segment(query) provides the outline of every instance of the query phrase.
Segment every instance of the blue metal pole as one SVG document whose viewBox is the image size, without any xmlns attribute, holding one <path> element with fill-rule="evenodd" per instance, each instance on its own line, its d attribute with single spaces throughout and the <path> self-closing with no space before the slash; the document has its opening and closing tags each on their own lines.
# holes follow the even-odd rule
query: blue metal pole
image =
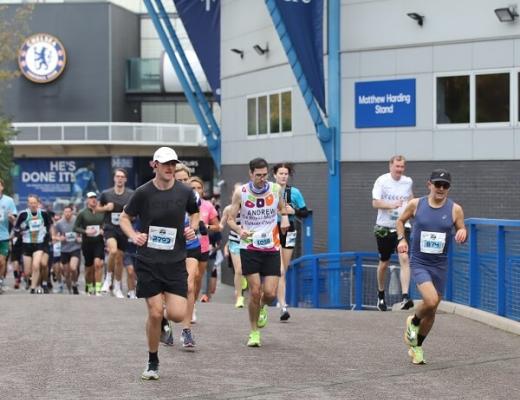
<svg viewBox="0 0 520 400">
<path fill-rule="evenodd" d="M 313 220 L 312 211 L 310 211 L 307 217 L 302 219 L 301 230 L 302 228 L 302 255 L 306 255 L 313 254 Z"/>
<path fill-rule="evenodd" d="M 355 267 L 355 294 L 356 310 L 363 310 L 363 267 L 362 258 L 360 255 L 356 255 L 355 262 L 356 262 Z"/>
<path fill-rule="evenodd" d="M 205 136 L 208 140 L 208 145 L 211 140 L 211 132 L 198 104 L 197 100 L 193 94 L 193 91 L 185 76 L 181 66 L 178 61 L 174 51 L 161 23 L 161 21 L 156 10 L 150 0 L 143 0 L 165 50 L 170 60 L 183 89 L 184 93 Z M 208 147 L 219 174 L 220 172 L 220 149 L 217 151 Z"/>
<path fill-rule="evenodd" d="M 329 174 L 329 196 L 328 200 L 329 220 L 328 238 L 329 248 L 329 252 L 341 252 L 341 175 L 340 170 L 341 148 L 341 96 L 340 89 L 341 85 L 340 68 L 340 17 L 341 5 L 339 0 L 330 0 L 328 3 L 328 70 L 328 92 L 329 126 L 333 131 L 332 137 L 334 153 L 334 172 Z"/>
<path fill-rule="evenodd" d="M 315 258 L 312 262 L 312 299 L 313 307 L 318 308 L 319 306 L 319 289 L 320 285 L 319 282 L 319 262 L 318 258 Z"/>
<path fill-rule="evenodd" d="M 208 141 L 208 147 L 213 146 L 218 146 L 219 144 L 220 131 L 213 114 L 206 99 L 203 94 L 202 90 L 196 77 L 186 56 L 180 41 L 172 25 L 169 17 L 163 5 L 161 0 L 155 0 L 158 8 L 160 16 L 163 20 L 167 30 L 173 43 L 187 75 L 193 87 L 200 104 L 203 108 L 205 116 L 211 127 L 211 129 L 214 134 Z"/>
<path fill-rule="evenodd" d="M 505 316 L 506 308 L 506 286 L 505 282 L 506 262 L 506 247 L 505 243 L 506 235 L 505 231 L 504 226 L 499 225 L 497 228 L 497 314 L 501 316 Z"/>
<path fill-rule="evenodd" d="M 472 307 L 479 308 L 480 304 L 480 278 L 478 257 L 477 238 L 477 228 L 476 224 L 470 224 L 470 267 L 469 265 L 470 273 L 469 282 L 470 282 L 469 305 Z"/>
</svg>

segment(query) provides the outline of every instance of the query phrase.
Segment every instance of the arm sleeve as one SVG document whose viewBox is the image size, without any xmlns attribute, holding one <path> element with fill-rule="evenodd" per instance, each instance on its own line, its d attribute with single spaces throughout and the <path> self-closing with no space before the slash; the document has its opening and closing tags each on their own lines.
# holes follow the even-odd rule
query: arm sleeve
<svg viewBox="0 0 520 400">
<path fill-rule="evenodd" d="M 375 182 L 373 187 L 372 194 L 372 199 L 379 200 L 381 200 L 382 194 L 382 188 L 380 178 L 378 178 Z"/>
<path fill-rule="evenodd" d="M 135 217 L 139 215 L 139 210 L 141 207 L 141 203 L 142 193 L 140 190 L 136 190 L 131 197 L 128 202 L 124 207 L 124 212 L 130 216 Z"/>
<path fill-rule="evenodd" d="M 75 221 L 73 230 L 77 233 L 84 234 L 86 233 L 86 231 L 83 226 L 83 217 L 82 213 L 79 213 Z"/>
<path fill-rule="evenodd" d="M 19 214 L 14 226 L 14 230 L 17 232 L 20 232 L 21 230 L 21 225 L 27 218 L 27 213 L 28 212 L 24 211 Z"/>
</svg>

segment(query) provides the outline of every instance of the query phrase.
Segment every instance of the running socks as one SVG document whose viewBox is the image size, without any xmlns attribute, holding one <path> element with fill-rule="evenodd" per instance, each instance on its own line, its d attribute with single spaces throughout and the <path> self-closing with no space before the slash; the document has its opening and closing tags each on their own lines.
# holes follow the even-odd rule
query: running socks
<svg viewBox="0 0 520 400">
<path fill-rule="evenodd" d="M 149 363 L 151 363 L 158 364 L 159 362 L 158 356 L 158 352 L 153 352 L 155 353 L 149 352 Z"/>
<path fill-rule="evenodd" d="M 416 314 L 414 314 L 412 321 L 411 321 L 413 325 L 417 326 L 421 325 L 420 324 L 421 319 L 416 316 Z"/>
<path fill-rule="evenodd" d="M 378 289 L 378 299 L 384 299 L 385 295 L 385 291 L 383 290 L 384 291 L 379 291 Z"/>
</svg>

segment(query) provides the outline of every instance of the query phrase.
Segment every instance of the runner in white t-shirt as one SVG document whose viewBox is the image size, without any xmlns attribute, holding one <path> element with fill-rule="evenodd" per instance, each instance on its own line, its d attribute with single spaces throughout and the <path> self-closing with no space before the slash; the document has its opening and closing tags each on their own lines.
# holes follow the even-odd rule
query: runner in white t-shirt
<svg viewBox="0 0 520 400">
<path fill-rule="evenodd" d="M 396 155 L 389 160 L 389 168 L 390 172 L 382 175 L 375 181 L 372 193 L 372 206 L 379 210 L 374 231 L 376 237 L 379 255 L 379 262 L 377 271 L 378 291 L 377 308 L 381 311 L 387 311 L 387 306 L 385 300 L 385 281 L 386 271 L 389 265 L 391 256 L 395 251 L 400 238 L 397 237 L 396 228 L 396 222 L 408 203 L 413 197 L 412 187 L 413 183 L 411 178 L 404 175 L 406 160 L 402 155 Z M 398 253 L 401 268 L 400 273 L 402 296 L 401 309 L 409 309 L 414 305 L 408 294 L 409 290 L 410 278 L 409 258 L 407 253 Z M 410 231 L 410 225 L 406 226 L 405 234 L 409 237 Z"/>
</svg>

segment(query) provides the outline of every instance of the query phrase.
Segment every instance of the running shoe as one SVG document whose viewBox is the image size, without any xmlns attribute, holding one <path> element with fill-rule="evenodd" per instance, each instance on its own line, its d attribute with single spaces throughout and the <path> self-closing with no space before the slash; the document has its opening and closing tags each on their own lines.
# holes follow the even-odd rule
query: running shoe
<svg viewBox="0 0 520 400">
<path fill-rule="evenodd" d="M 241 286 L 242 290 L 246 290 L 248 286 L 248 284 L 247 280 L 243 275 L 241 278 Z"/>
<path fill-rule="evenodd" d="M 413 318 L 413 316 L 409 316 L 406 321 L 406 328 L 404 336 L 405 343 L 410 346 L 417 346 L 417 343 L 419 331 L 419 326 L 414 325 L 412 322 Z"/>
<path fill-rule="evenodd" d="M 236 301 L 235 306 L 235 308 L 244 308 L 244 302 L 245 300 L 243 296 L 239 296 Z"/>
<path fill-rule="evenodd" d="M 163 326 L 162 329 L 160 338 L 160 342 L 167 346 L 173 346 L 174 342 L 173 335 L 173 325 L 171 321 L 168 321 L 168 324 Z"/>
<path fill-rule="evenodd" d="M 3 280 L 0 280 L 0 294 L 4 293 L 4 284 Z"/>
<path fill-rule="evenodd" d="M 36 293 L 39 294 L 43 294 L 44 292 L 42 288 L 43 287 L 39 287 L 36 289 Z"/>
<path fill-rule="evenodd" d="M 119 299 L 123 299 L 124 297 L 124 296 L 120 288 L 115 288 L 112 292 L 115 297 Z"/>
<path fill-rule="evenodd" d="M 132 291 L 128 291 L 127 296 L 127 298 L 132 299 L 137 299 L 137 298 L 136 294 L 134 290 L 130 290 Z"/>
<path fill-rule="evenodd" d="M 378 299 L 377 306 L 378 310 L 381 311 L 387 311 L 387 307 L 386 303 L 384 299 Z"/>
<path fill-rule="evenodd" d="M 103 293 L 109 293 L 111 289 L 110 288 L 110 281 L 105 279 L 102 286 L 101 291 Z"/>
<path fill-rule="evenodd" d="M 72 286 L 72 293 L 75 295 L 79 295 L 79 291 L 77 285 L 73 285 L 75 286 Z"/>
<path fill-rule="evenodd" d="M 195 346 L 195 342 L 192 334 L 191 329 L 186 328 L 182 330 L 181 336 L 181 340 L 183 348 L 194 348 Z"/>
<path fill-rule="evenodd" d="M 268 314 L 267 305 L 263 305 L 260 310 L 259 315 L 257 322 L 257 326 L 258 328 L 262 328 L 266 326 L 268 321 Z"/>
<path fill-rule="evenodd" d="M 282 307 L 280 317 L 280 321 L 286 322 L 285 321 L 289 320 L 290 316 L 289 312 L 288 311 L 287 306 L 283 306 L 285 307 Z"/>
<path fill-rule="evenodd" d="M 426 364 L 426 362 L 424 358 L 424 353 L 422 347 L 423 346 L 411 346 L 408 351 L 408 355 L 412 358 L 412 363 L 418 365 L 422 364 Z"/>
<path fill-rule="evenodd" d="M 42 285 L 42 288 L 41 289 L 43 294 L 48 294 L 50 293 L 48 285 Z"/>
<path fill-rule="evenodd" d="M 157 363 L 149 362 L 146 368 L 142 374 L 141 377 L 142 380 L 158 380 L 159 378 L 159 364 Z"/>
<path fill-rule="evenodd" d="M 209 302 L 209 298 L 208 295 L 204 294 L 205 295 L 201 296 L 200 301 L 203 303 Z"/>
<path fill-rule="evenodd" d="M 247 344 L 248 347 L 261 347 L 260 332 L 256 330 L 250 332 Z"/>
<path fill-rule="evenodd" d="M 31 288 L 30 290 L 30 294 L 35 294 L 36 292 L 34 288 Z"/>
<path fill-rule="evenodd" d="M 400 310 L 407 310 L 411 308 L 413 308 L 414 304 L 413 300 L 409 298 L 403 298 L 400 304 Z"/>
<path fill-rule="evenodd" d="M 20 287 L 20 279 L 19 277 L 15 279 L 14 288 L 15 289 L 19 289 Z"/>
</svg>

